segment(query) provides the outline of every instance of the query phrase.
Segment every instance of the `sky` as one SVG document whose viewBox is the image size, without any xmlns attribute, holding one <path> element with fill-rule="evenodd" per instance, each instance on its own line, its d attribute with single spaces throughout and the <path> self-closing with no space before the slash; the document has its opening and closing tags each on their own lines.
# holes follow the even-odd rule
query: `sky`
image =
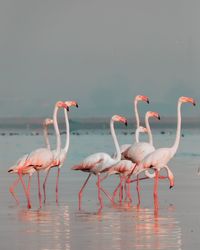
<svg viewBox="0 0 200 250">
<path fill-rule="evenodd" d="M 194 97 L 200 104 L 200 32 L 199 28 L 200 18 L 199 12 L 200 6 L 200 1 L 193 0 L 58 0 L 0 0 L 0 117 L 36 117 L 51 116 L 56 100 L 77 100 L 81 109 L 71 112 L 72 117 L 106 117 L 116 114 L 132 116 L 133 112 L 133 100 L 136 94 L 148 95 L 150 99 L 150 105 L 140 104 L 140 111 L 143 115 L 148 110 L 156 111 L 165 116 L 175 116 L 177 99 L 182 95 Z M 198 107 L 194 110 L 186 104 L 182 113 L 186 116 L 199 116 L 200 111 Z"/>
</svg>

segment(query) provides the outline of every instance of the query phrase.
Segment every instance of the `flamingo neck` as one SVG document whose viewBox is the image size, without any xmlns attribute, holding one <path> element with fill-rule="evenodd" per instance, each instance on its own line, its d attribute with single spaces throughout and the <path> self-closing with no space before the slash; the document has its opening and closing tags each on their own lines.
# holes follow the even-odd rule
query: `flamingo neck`
<svg viewBox="0 0 200 250">
<path fill-rule="evenodd" d="M 140 120 L 138 110 L 138 104 L 137 106 L 138 102 L 136 99 L 134 102 L 134 109 L 136 121 L 136 127 L 137 129 L 140 125 Z"/>
<path fill-rule="evenodd" d="M 181 102 L 178 102 L 177 109 L 177 127 L 176 136 L 174 144 L 171 148 L 172 152 L 172 154 L 173 156 L 176 152 L 178 148 L 180 140 L 181 126 Z"/>
<path fill-rule="evenodd" d="M 56 155 L 58 156 L 60 153 L 61 145 L 61 141 L 59 129 L 57 119 L 58 107 L 56 106 L 54 110 L 53 119 L 54 128 L 56 136 L 56 145 L 57 143 L 56 150 Z"/>
<path fill-rule="evenodd" d="M 139 132 L 140 134 L 139 128 L 137 128 L 135 134 L 135 140 L 137 144 L 139 141 Z"/>
<path fill-rule="evenodd" d="M 69 146 L 70 138 L 69 123 L 68 114 L 66 109 L 64 109 L 65 120 L 66 128 L 66 138 L 64 150 L 66 154 L 67 153 Z"/>
<path fill-rule="evenodd" d="M 48 127 L 45 123 L 43 126 L 43 130 L 45 142 L 45 144 L 48 150 L 49 149 L 50 150 L 51 149 L 48 135 Z"/>
<path fill-rule="evenodd" d="M 119 162 L 121 159 L 121 154 L 119 145 L 116 135 L 114 127 L 114 122 L 111 118 L 110 125 L 111 134 L 114 142 L 114 143 L 116 150 L 117 156 L 115 158 L 116 162 Z"/>
<path fill-rule="evenodd" d="M 172 172 L 166 164 L 165 169 L 166 169 L 168 178 L 170 183 L 170 187 L 173 187 L 174 185 L 174 176 Z"/>
<path fill-rule="evenodd" d="M 149 145 L 150 143 L 153 147 L 153 139 L 151 129 L 149 123 L 149 117 L 147 114 L 145 117 L 145 124 L 147 131 L 149 139 Z"/>
</svg>

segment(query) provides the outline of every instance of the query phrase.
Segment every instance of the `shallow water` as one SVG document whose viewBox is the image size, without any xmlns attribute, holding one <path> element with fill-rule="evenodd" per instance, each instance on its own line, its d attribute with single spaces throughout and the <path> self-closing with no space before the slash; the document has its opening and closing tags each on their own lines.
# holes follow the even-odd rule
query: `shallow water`
<svg viewBox="0 0 200 250">
<path fill-rule="evenodd" d="M 170 191 L 168 182 L 164 180 L 159 182 L 159 209 L 157 214 L 154 210 L 153 193 L 153 180 L 141 181 L 141 207 L 137 208 L 137 199 L 134 184 L 132 188 L 133 204 L 126 203 L 113 205 L 104 197 L 104 207 L 102 211 L 98 211 L 99 207 L 95 182 L 95 176 L 91 179 L 83 195 L 83 209 L 78 211 L 77 193 L 88 174 L 71 171 L 70 167 L 80 161 L 89 154 L 102 151 L 111 153 L 113 149 L 112 141 L 109 135 L 92 134 L 77 136 L 72 134 L 69 153 L 65 164 L 61 171 L 59 190 L 59 205 L 55 201 L 55 183 L 56 169 L 53 169 L 48 181 L 47 202 L 40 210 L 38 205 L 37 192 L 37 181 L 36 176 L 33 177 L 31 193 L 32 209 L 28 210 L 26 206 L 26 201 L 20 184 L 16 190 L 20 203 L 19 208 L 9 193 L 9 187 L 17 176 L 7 174 L 7 169 L 23 154 L 43 145 L 43 136 L 29 136 L 25 135 L 15 136 L 0 136 L 0 159 L 1 163 L 0 174 L 1 201 L 0 218 L 0 231 L 1 249 L 74 249 L 121 249 L 198 249 L 200 242 L 200 178 L 197 174 L 197 170 L 200 165 L 200 137 L 198 132 L 185 131 L 185 137 L 181 138 L 180 148 L 176 156 L 169 164 L 175 176 L 175 187 Z M 174 133 L 161 135 L 157 132 L 154 139 L 156 147 L 161 146 L 170 146 L 174 139 Z M 113 176 L 102 184 L 110 193 L 119 181 L 117 176 Z M 131 136 L 119 134 L 120 143 L 127 143 L 131 141 Z"/>
</svg>

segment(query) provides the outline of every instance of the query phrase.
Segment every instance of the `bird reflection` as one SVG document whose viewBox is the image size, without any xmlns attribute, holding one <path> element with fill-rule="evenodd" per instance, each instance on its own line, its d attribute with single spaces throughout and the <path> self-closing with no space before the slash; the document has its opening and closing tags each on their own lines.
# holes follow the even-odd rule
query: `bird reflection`
<svg viewBox="0 0 200 250">
<path fill-rule="evenodd" d="M 39 242 L 40 246 L 40 249 L 58 249 L 58 250 L 62 249 L 69 250 L 71 249 L 70 244 L 70 233 L 71 235 L 70 226 L 70 215 L 68 206 L 64 206 L 60 209 L 56 208 L 55 210 L 45 209 L 47 210 L 20 210 L 18 215 L 18 219 L 25 225 L 25 229 L 24 234 L 27 234 L 29 241 L 31 236 L 33 239 L 38 236 L 39 231 L 39 238 L 37 242 L 33 241 L 30 249 L 37 249 Z"/>
</svg>

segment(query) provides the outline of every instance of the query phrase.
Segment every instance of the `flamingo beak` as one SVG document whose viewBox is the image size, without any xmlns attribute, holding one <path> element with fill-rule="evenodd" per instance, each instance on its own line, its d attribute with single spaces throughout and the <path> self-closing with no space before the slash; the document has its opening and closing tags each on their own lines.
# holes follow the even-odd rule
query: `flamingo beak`
<svg viewBox="0 0 200 250">
<path fill-rule="evenodd" d="M 125 124 L 126 127 L 128 124 L 127 119 L 124 124 Z"/>
<path fill-rule="evenodd" d="M 76 105 L 77 109 L 79 107 L 77 102 Z"/>
<path fill-rule="evenodd" d="M 159 121 L 161 119 L 159 114 L 157 118 L 158 118 Z"/>
</svg>

